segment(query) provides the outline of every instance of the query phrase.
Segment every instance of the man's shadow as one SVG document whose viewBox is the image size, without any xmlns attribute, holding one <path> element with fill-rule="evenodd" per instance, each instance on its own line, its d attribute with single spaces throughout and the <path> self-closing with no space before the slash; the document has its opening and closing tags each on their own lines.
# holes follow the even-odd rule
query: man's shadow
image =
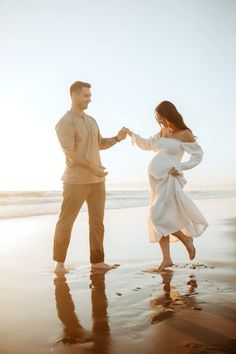
<svg viewBox="0 0 236 354">
<path fill-rule="evenodd" d="M 59 318 L 63 324 L 63 337 L 57 342 L 65 344 L 92 343 L 90 349 L 93 354 L 100 353 L 108 353 L 110 344 L 110 330 L 108 322 L 107 307 L 107 298 L 105 292 L 105 275 L 106 271 L 102 270 L 91 271 L 90 276 L 91 301 L 92 307 L 92 330 L 88 331 L 82 326 L 76 313 L 74 304 L 70 293 L 70 289 L 65 276 L 56 277 L 54 280 L 56 305 Z"/>
<path fill-rule="evenodd" d="M 176 312 L 181 310 L 185 308 L 197 308 L 197 303 L 194 295 L 196 294 L 197 283 L 195 277 L 191 274 L 186 284 L 188 286 L 187 291 L 183 294 L 180 293 L 176 287 L 171 287 L 171 281 L 173 277 L 174 273 L 172 270 L 167 270 L 161 274 L 163 286 L 163 293 L 158 296 L 157 298 L 150 300 L 150 305 L 156 312 L 152 317 L 151 323 L 154 324 L 162 321 L 170 317 L 176 313 Z"/>
</svg>

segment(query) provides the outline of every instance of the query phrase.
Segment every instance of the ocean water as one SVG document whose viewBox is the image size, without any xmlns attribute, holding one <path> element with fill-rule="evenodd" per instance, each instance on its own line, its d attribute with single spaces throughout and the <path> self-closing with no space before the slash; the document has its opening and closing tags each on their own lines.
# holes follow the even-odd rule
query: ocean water
<svg viewBox="0 0 236 354">
<path fill-rule="evenodd" d="M 0 192 L 0 219 L 6 218 L 23 217 L 40 215 L 57 214 L 60 212 L 60 206 L 62 199 L 62 191 L 48 191 L 16 192 Z M 115 209 L 148 206 L 149 204 L 149 190 L 125 190 L 123 191 L 107 191 L 106 204 L 106 209 Z M 209 199 L 232 198 L 236 197 L 236 191 L 187 191 L 186 194 L 190 196 L 190 198 L 194 200 L 205 199 Z M 85 203 L 81 211 L 83 212 L 87 210 Z"/>
</svg>

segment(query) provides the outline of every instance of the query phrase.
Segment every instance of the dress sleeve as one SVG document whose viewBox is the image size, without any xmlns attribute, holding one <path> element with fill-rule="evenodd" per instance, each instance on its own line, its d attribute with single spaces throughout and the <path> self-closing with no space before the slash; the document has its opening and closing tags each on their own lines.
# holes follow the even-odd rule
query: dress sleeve
<svg viewBox="0 0 236 354">
<path fill-rule="evenodd" d="M 140 136 L 134 133 L 132 133 L 132 142 L 133 146 L 135 143 L 140 149 L 148 151 L 152 150 L 153 151 L 157 151 L 157 141 L 158 141 L 160 137 L 160 133 L 158 133 L 151 137 L 147 139 L 143 138 Z"/>
<path fill-rule="evenodd" d="M 187 170 L 192 168 L 199 164 L 201 162 L 203 154 L 203 152 L 200 146 L 197 142 L 192 142 L 194 143 L 182 143 L 181 145 L 185 152 L 190 155 L 190 159 L 185 162 L 180 163 L 180 166 L 182 170 Z"/>
</svg>

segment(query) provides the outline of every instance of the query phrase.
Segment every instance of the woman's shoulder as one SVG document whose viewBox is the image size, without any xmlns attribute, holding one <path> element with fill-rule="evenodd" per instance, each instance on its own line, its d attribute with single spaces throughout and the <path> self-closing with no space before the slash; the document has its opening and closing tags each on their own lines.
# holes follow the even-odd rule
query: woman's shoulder
<svg viewBox="0 0 236 354">
<path fill-rule="evenodd" d="M 184 129 L 186 130 L 182 130 L 181 133 L 181 138 L 182 142 L 195 142 L 196 140 L 193 134 L 189 129 Z"/>
<path fill-rule="evenodd" d="M 168 137 L 170 135 L 170 131 L 169 128 L 165 127 L 162 127 L 159 133 L 160 137 Z"/>
</svg>

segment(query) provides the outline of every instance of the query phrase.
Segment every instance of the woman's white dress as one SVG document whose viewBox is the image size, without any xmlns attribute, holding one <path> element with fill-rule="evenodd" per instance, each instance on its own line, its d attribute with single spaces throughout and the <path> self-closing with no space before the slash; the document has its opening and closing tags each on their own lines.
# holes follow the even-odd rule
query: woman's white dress
<svg viewBox="0 0 236 354">
<path fill-rule="evenodd" d="M 183 142 L 173 138 L 160 137 L 160 132 L 149 139 L 145 139 L 134 133 L 132 135 L 132 142 L 140 148 L 144 150 L 151 150 L 157 153 L 151 161 L 148 167 L 148 171 L 150 186 L 150 200 L 151 204 L 149 213 L 148 222 L 149 236 L 150 242 L 158 242 L 162 236 L 166 236 L 180 230 L 187 236 L 194 237 L 200 236 L 206 228 L 208 224 L 204 217 L 192 200 L 187 196 L 183 190 L 186 181 L 183 175 L 183 170 L 187 170 L 192 168 L 201 162 L 203 153 L 202 149 L 196 141 L 191 143 Z M 176 177 L 168 173 L 173 166 L 182 174 Z M 190 155 L 190 159 L 185 162 L 180 162 L 185 151 Z M 177 240 L 173 235 L 170 240 Z"/>
</svg>

